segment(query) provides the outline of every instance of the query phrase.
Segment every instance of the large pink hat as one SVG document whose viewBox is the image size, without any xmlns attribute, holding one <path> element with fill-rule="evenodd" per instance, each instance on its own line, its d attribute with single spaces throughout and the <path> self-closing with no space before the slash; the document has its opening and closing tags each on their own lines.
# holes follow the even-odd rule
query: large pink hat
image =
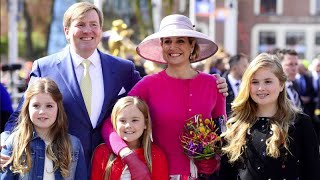
<svg viewBox="0 0 320 180">
<path fill-rule="evenodd" d="M 161 63 L 167 63 L 163 58 L 160 38 L 169 37 L 192 37 L 196 38 L 197 43 L 200 48 L 200 52 L 198 57 L 191 62 L 195 62 L 203 60 L 211 56 L 217 52 L 218 46 L 206 35 L 195 30 L 189 18 L 183 15 L 175 14 L 174 15 L 170 15 L 163 18 L 160 24 L 159 32 L 153 34 L 145 38 L 138 46 L 136 50 L 139 55 L 145 59 L 156 62 Z"/>
</svg>

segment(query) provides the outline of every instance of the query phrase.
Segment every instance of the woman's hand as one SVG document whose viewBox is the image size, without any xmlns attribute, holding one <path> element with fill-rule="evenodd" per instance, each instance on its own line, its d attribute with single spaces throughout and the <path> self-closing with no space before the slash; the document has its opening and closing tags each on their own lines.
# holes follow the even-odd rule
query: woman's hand
<svg viewBox="0 0 320 180">
<path fill-rule="evenodd" d="M 217 79 L 217 86 L 220 94 L 221 92 L 225 97 L 228 96 L 228 87 L 226 81 L 226 79 L 222 77 L 218 74 L 214 74 L 214 75 Z"/>
</svg>

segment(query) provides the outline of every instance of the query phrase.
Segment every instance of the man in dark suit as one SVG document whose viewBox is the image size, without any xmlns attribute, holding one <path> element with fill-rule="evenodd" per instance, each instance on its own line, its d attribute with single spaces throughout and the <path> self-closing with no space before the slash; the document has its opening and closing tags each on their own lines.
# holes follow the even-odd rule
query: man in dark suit
<svg viewBox="0 0 320 180">
<path fill-rule="evenodd" d="M 314 90 L 317 95 L 313 98 L 313 100 L 315 104 L 314 117 L 315 121 L 315 125 L 318 136 L 319 142 L 320 144 L 320 55 L 314 59 L 313 60 L 311 65 L 312 67 L 312 79 Z"/>
<path fill-rule="evenodd" d="M 57 84 L 63 95 L 63 101 L 66 113 L 68 117 L 69 133 L 74 135 L 79 138 L 82 144 L 84 151 L 89 173 L 90 175 L 90 162 L 94 150 L 103 140 L 100 133 L 101 126 L 106 118 L 110 116 L 113 106 L 118 99 L 125 96 L 131 89 L 141 78 L 139 74 L 134 68 L 134 64 L 130 61 L 125 60 L 100 52 L 97 47 L 101 39 L 103 19 L 103 14 L 97 7 L 90 3 L 86 2 L 74 3 L 65 13 L 63 22 L 65 35 L 70 45 L 63 49 L 62 51 L 52 55 L 41 58 L 35 61 L 30 76 L 30 84 L 35 78 L 46 77 L 53 79 Z M 149 171 L 146 165 L 140 161 L 136 154 L 132 152 L 130 160 L 135 162 L 135 166 L 128 165 L 132 176 L 139 177 L 148 176 Z M 5 131 L 1 135 L 1 141 L 4 141 L 16 124 L 23 100 L 22 99 L 16 111 L 13 113 L 5 127 Z M 227 92 L 225 81 L 220 78 L 220 88 L 223 92 Z M 1 156 L 1 161 L 0 166 L 4 163 L 7 158 Z M 82 85 L 84 81 L 90 84 L 85 86 Z"/>
<path fill-rule="evenodd" d="M 103 142 L 100 132 L 102 123 L 110 114 L 114 103 L 121 97 L 126 96 L 128 91 L 141 79 L 132 62 L 128 61 L 100 52 L 97 47 L 101 39 L 103 18 L 103 14 L 97 7 L 90 3 L 86 2 L 82 2 L 73 4 L 65 13 L 63 25 L 66 37 L 70 45 L 63 49 L 62 51 L 52 55 L 44 57 L 34 61 L 31 76 L 30 84 L 35 78 L 46 77 L 53 79 L 57 84 L 63 95 L 63 102 L 68 119 L 69 129 L 69 133 L 74 135 L 80 139 L 84 150 L 88 170 L 90 173 L 90 163 L 93 152 L 97 145 Z M 88 99 L 90 103 L 85 103 L 84 93 L 81 89 L 81 82 L 85 72 L 85 67 L 81 64 L 85 60 L 89 60 L 89 64 L 88 73 L 91 80 L 89 90 L 91 95 Z M 16 123 L 23 102 L 23 98 L 17 109 L 12 115 L 6 124 L 5 129 L 6 133 L 2 133 L 1 140 L 5 139 L 5 135 L 13 129 Z"/>
<path fill-rule="evenodd" d="M 317 134 L 319 143 L 320 145 L 320 90 L 319 92 L 318 90 L 317 95 L 315 99 L 315 103 L 314 116 L 314 124 L 315 130 Z"/>
<path fill-rule="evenodd" d="M 225 73 L 223 77 L 225 78 L 228 86 L 228 94 L 229 94 L 226 98 L 226 109 L 227 115 L 229 118 L 232 112 L 231 108 L 231 104 L 237 95 L 238 94 L 241 81 L 243 75 L 248 65 L 248 57 L 244 54 L 240 53 L 230 58 L 229 63 L 229 65 L 230 69 Z"/>
<path fill-rule="evenodd" d="M 295 81 L 296 76 L 298 72 L 298 54 L 295 50 L 291 49 L 282 49 L 284 50 L 279 50 L 276 52 L 275 52 L 279 58 L 280 61 L 287 78 L 286 84 L 285 84 L 288 96 L 288 97 L 294 105 L 298 108 L 302 108 L 301 100 L 299 95 L 298 93 L 298 89 L 299 89 L 298 85 Z"/>
<path fill-rule="evenodd" d="M 312 77 L 309 72 L 308 70 L 303 63 L 301 59 L 298 64 L 298 75 L 297 73 L 295 82 L 298 86 L 298 93 L 300 97 L 302 103 L 303 111 L 311 117 L 313 117 L 315 105 L 314 101 L 314 97 L 317 95 L 315 91 L 314 90 L 312 79 Z"/>
</svg>

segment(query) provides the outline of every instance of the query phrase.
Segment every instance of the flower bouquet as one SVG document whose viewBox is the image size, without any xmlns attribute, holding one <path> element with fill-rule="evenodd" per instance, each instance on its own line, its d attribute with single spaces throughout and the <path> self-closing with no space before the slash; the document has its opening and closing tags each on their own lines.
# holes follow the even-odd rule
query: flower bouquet
<svg viewBox="0 0 320 180">
<path fill-rule="evenodd" d="M 202 119 L 202 115 L 198 114 L 187 120 L 184 126 L 184 129 L 180 137 L 181 142 L 185 152 L 189 158 L 199 160 L 208 159 L 216 155 L 221 153 L 221 146 L 222 142 L 220 137 L 221 131 L 219 127 L 220 123 L 224 121 L 224 115 L 216 119 Z"/>
</svg>

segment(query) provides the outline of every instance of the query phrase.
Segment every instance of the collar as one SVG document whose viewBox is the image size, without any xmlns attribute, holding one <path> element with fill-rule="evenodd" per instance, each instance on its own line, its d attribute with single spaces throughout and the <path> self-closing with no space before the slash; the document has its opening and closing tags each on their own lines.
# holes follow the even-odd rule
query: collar
<svg viewBox="0 0 320 180">
<path fill-rule="evenodd" d="M 285 84 L 287 88 L 288 88 L 288 87 L 293 85 L 292 81 L 286 81 Z"/>
<path fill-rule="evenodd" d="M 320 77 L 320 72 L 312 71 L 312 75 L 314 76 L 314 79 L 319 79 Z"/>
<path fill-rule="evenodd" d="M 299 79 L 303 77 L 301 74 L 297 73 L 295 77 L 297 79 Z"/>
<path fill-rule="evenodd" d="M 228 79 L 230 83 L 231 84 L 235 86 L 237 82 L 238 83 L 240 84 L 241 82 L 241 80 L 237 80 L 230 74 L 228 74 Z"/>
<path fill-rule="evenodd" d="M 37 138 L 40 138 L 41 139 L 38 135 L 34 128 L 33 129 L 32 136 L 31 140 L 33 140 Z"/>
<path fill-rule="evenodd" d="M 79 67 L 84 59 L 84 58 L 77 54 L 75 51 L 71 46 L 70 48 L 70 52 L 75 68 Z M 97 48 L 89 58 L 88 58 L 95 67 L 99 65 L 100 61 L 100 56 L 97 50 Z"/>
</svg>

